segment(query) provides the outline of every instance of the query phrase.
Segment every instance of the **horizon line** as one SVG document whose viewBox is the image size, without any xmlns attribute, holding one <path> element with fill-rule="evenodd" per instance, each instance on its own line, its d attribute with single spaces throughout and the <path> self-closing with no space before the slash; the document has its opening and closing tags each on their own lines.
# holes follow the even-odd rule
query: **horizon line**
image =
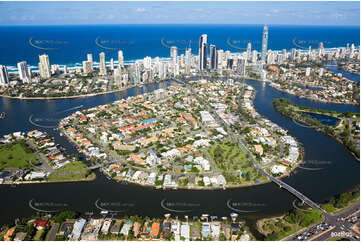
<svg viewBox="0 0 361 242">
<path fill-rule="evenodd" d="M 205 26 L 220 25 L 233 25 L 254 26 L 266 26 L 264 25 L 271 26 L 294 26 L 315 27 L 360 27 L 360 23 L 353 25 L 329 25 L 311 24 L 313 25 L 307 24 L 263 24 L 259 23 L 255 24 L 231 23 L 211 23 L 213 24 L 205 23 L 119 23 L 113 24 L 109 23 L 105 23 L 103 24 L 42 24 L 28 25 L 20 24 L 0 25 L 0 27 L 44 27 L 49 26 L 47 27 L 55 26 L 57 27 L 61 26 L 65 27 L 74 26 L 115 26 L 119 25 L 123 26 L 130 25 L 134 26 L 135 25 L 149 25 L 147 26 L 154 25 L 164 25 L 162 26 L 171 25 L 201 25 Z"/>
</svg>

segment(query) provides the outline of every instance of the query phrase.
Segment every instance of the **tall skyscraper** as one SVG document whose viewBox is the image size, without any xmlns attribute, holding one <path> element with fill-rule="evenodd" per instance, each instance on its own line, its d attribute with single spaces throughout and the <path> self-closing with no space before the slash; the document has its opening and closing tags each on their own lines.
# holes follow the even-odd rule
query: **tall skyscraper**
<svg viewBox="0 0 361 242">
<path fill-rule="evenodd" d="M 175 64 L 178 62 L 178 51 L 176 46 L 172 46 L 170 50 L 170 55 L 172 63 Z"/>
<path fill-rule="evenodd" d="M 113 70 L 114 70 L 114 60 L 115 59 L 111 58 L 110 63 L 110 69 Z"/>
<path fill-rule="evenodd" d="M 225 54 L 224 58 L 227 62 L 230 57 L 230 52 L 228 49 L 225 53 Z"/>
<path fill-rule="evenodd" d="M 296 58 L 297 50 L 294 48 L 292 48 L 291 51 L 291 59 L 293 62 Z"/>
<path fill-rule="evenodd" d="M 141 79 L 140 76 L 140 66 L 138 61 L 137 60 L 134 64 L 134 84 L 136 85 L 140 84 Z"/>
<path fill-rule="evenodd" d="M 180 57 L 180 65 L 183 66 L 184 66 L 185 62 L 185 59 L 184 54 L 181 54 Z"/>
<path fill-rule="evenodd" d="M 222 50 L 217 50 L 217 53 L 218 65 L 221 66 L 223 65 L 223 55 L 224 51 Z"/>
<path fill-rule="evenodd" d="M 93 71 L 93 58 L 92 54 L 87 54 L 87 61 L 91 63 L 91 71 Z"/>
<path fill-rule="evenodd" d="M 266 63 L 269 64 L 275 64 L 275 53 L 270 50 L 269 49 L 267 56 L 266 60 L 267 59 Z"/>
<path fill-rule="evenodd" d="M 253 50 L 252 53 L 252 63 L 256 63 L 258 59 L 258 54 L 257 50 Z"/>
<path fill-rule="evenodd" d="M 5 86 L 3 85 L 8 85 L 9 81 L 8 72 L 6 66 L 2 65 L 0 65 L 0 85 Z"/>
<path fill-rule="evenodd" d="M 351 44 L 350 53 L 350 58 L 353 58 L 354 56 L 355 51 L 355 47 L 354 43 Z"/>
<path fill-rule="evenodd" d="M 121 68 L 117 67 L 119 68 L 114 69 L 113 75 L 114 81 L 118 86 L 122 88 L 123 86 L 124 88 L 124 83 L 122 83 L 122 75 Z"/>
<path fill-rule="evenodd" d="M 323 42 L 320 42 L 318 48 L 318 56 L 322 56 L 324 51 L 324 46 Z"/>
<path fill-rule="evenodd" d="M 247 45 L 247 59 L 250 60 L 251 58 L 251 43 L 250 41 Z"/>
<path fill-rule="evenodd" d="M 238 74 L 243 75 L 241 76 L 245 76 L 246 72 L 246 59 L 239 57 L 237 63 L 237 70 Z"/>
<path fill-rule="evenodd" d="M 217 50 L 215 45 L 210 45 L 210 69 L 212 70 L 216 70 L 218 66 Z"/>
<path fill-rule="evenodd" d="M 49 58 L 48 55 L 44 54 L 42 55 L 40 55 L 39 58 L 40 62 L 39 63 L 39 71 L 40 77 L 44 79 L 49 78 L 51 77 L 50 66 Z"/>
<path fill-rule="evenodd" d="M 192 56 L 191 49 L 192 48 L 188 48 L 187 50 L 186 48 L 185 55 L 185 63 L 188 65 L 192 64 L 191 63 Z"/>
<path fill-rule="evenodd" d="M 264 61 L 266 60 L 267 51 L 268 39 L 268 26 L 264 26 L 262 41 L 262 47 L 261 60 Z"/>
<path fill-rule="evenodd" d="M 92 62 L 90 61 L 84 61 L 82 62 L 83 68 L 83 73 L 86 74 L 91 73 L 92 71 Z"/>
<path fill-rule="evenodd" d="M 124 51 L 120 50 L 118 52 L 118 66 L 120 67 L 124 67 L 124 61 L 123 52 Z"/>
<path fill-rule="evenodd" d="M 99 74 L 102 75 L 106 75 L 107 73 L 106 68 L 105 57 L 105 53 L 103 52 L 102 51 L 99 55 L 100 59 L 99 70 Z"/>
<path fill-rule="evenodd" d="M 146 56 L 143 61 L 143 65 L 145 69 L 150 70 L 151 68 L 151 57 L 147 56 Z"/>
<path fill-rule="evenodd" d="M 31 76 L 28 75 L 31 73 L 29 73 L 26 61 L 22 61 L 22 62 L 17 63 L 18 73 L 20 78 L 23 82 L 24 83 L 29 83 L 31 80 Z"/>
<path fill-rule="evenodd" d="M 207 36 L 208 35 L 204 34 L 200 37 L 199 44 L 199 53 L 198 51 L 199 59 L 199 70 L 202 71 L 207 69 Z"/>
</svg>

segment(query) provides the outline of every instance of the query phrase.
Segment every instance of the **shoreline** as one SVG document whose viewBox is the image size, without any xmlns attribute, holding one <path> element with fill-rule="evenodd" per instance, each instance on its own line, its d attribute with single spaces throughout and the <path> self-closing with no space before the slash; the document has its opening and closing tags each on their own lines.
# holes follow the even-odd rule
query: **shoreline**
<svg viewBox="0 0 361 242">
<path fill-rule="evenodd" d="M 297 119 L 293 118 L 290 117 L 279 112 L 281 115 L 290 119 L 295 120 L 296 120 L 301 123 L 304 124 L 313 129 L 324 134 L 338 142 L 341 145 L 359 162 L 360 162 L 360 158 L 352 151 L 346 146 L 344 144 L 339 138 L 326 133 L 323 129 L 316 126 L 313 126 L 307 123 L 302 120 Z M 335 117 L 334 116 L 326 114 L 321 114 L 323 115 L 327 115 L 333 117 Z M 317 114 L 319 113 L 315 112 L 313 112 Z M 310 112 L 312 111 L 308 111 L 306 112 Z M 275 110 L 276 111 L 278 112 L 279 111 Z"/>
<path fill-rule="evenodd" d="M 299 153 L 299 158 L 296 163 L 292 166 L 287 166 L 291 169 L 286 173 L 281 174 L 283 175 L 275 176 L 277 177 L 276 178 L 281 180 L 283 178 L 291 175 L 292 172 L 301 166 L 302 162 L 303 164 L 304 152 L 305 152 L 303 147 L 299 141 L 297 141 L 297 139 L 292 136 L 296 141 L 299 149 L 300 155 Z M 252 105 L 256 94 L 256 92 L 251 96 L 252 103 Z M 254 80 L 262 82 L 268 82 L 266 81 L 258 80 L 256 79 L 251 79 Z M 247 85 L 249 84 L 244 84 Z M 273 176 L 275 177 L 274 175 L 271 176 Z M 247 111 L 246 109 L 245 111 Z"/>
<path fill-rule="evenodd" d="M 12 96 L 0 94 L 0 97 L 13 99 L 26 100 L 50 100 L 65 99 L 84 98 L 90 97 L 107 94 L 115 93 L 119 92 L 132 88 L 139 86 L 137 85 L 133 85 L 131 86 L 122 88 L 115 90 L 106 91 L 94 93 L 84 94 L 70 96 L 48 97 L 28 97 Z M 139 85 L 141 86 L 149 84 L 158 83 L 164 81 L 169 81 L 167 80 L 161 80 L 159 81 L 155 81 L 147 83 L 143 83 Z"/>
<path fill-rule="evenodd" d="M 272 85 L 268 85 L 271 87 L 281 92 L 298 97 L 299 98 L 303 98 L 312 101 L 320 102 L 324 103 L 335 104 L 349 105 L 360 106 L 360 104 L 358 103 L 347 103 L 331 101 L 320 100 L 318 99 L 314 99 L 303 96 L 298 95 L 294 93 L 292 93 L 286 89 L 287 90 L 279 88 L 278 88 Z M 271 83 L 273 83 L 272 81 Z"/>
<path fill-rule="evenodd" d="M 232 185 L 226 185 L 225 187 L 219 186 L 220 187 L 216 187 L 208 186 L 210 187 L 202 186 L 187 186 L 167 187 L 162 186 L 164 185 L 159 186 L 148 184 L 144 184 L 132 181 L 125 179 L 115 178 L 111 178 L 109 179 L 119 183 L 125 183 L 123 182 L 129 183 L 133 185 L 144 187 L 147 187 L 152 189 L 161 190 L 159 189 L 166 190 L 221 190 L 234 189 L 248 187 L 260 185 L 269 183 L 272 181 L 267 181 L 261 182 L 254 184 Z M 102 172 L 105 176 L 109 176 L 109 175 L 102 171 Z"/>
<path fill-rule="evenodd" d="M 270 84 L 269 86 L 281 92 L 298 97 L 299 98 L 303 98 L 312 101 L 324 103 L 335 104 L 349 105 L 360 106 L 360 104 L 358 103 L 346 103 L 330 101 L 319 100 L 317 99 L 313 99 L 306 97 L 302 97 L 296 94 L 289 92 L 286 90 L 278 88 L 272 85 L 271 85 L 273 82 L 268 80 L 266 81 L 262 81 L 261 79 L 245 77 L 245 79 L 249 80 L 262 82 L 267 83 L 267 82 L 270 83 Z"/>
<path fill-rule="evenodd" d="M 70 96 L 52 97 L 21 97 L 17 96 L 13 97 L 13 96 L 4 95 L 0 94 L 0 97 L 15 99 L 24 100 L 49 100 L 64 99 L 68 99 L 81 98 L 90 97 L 94 96 L 107 94 L 114 93 L 126 90 L 127 88 L 123 89 L 121 89 L 109 91 L 107 91 L 96 93 L 86 94 Z M 133 87 L 128 87 L 131 88 Z"/>
<path fill-rule="evenodd" d="M 63 183 L 84 182 L 89 182 L 94 181 L 97 177 L 95 173 L 94 174 L 94 178 L 88 179 L 70 180 L 62 180 L 54 181 L 56 180 L 50 181 L 45 181 L 47 180 L 39 181 L 26 181 L 18 182 L 8 183 L 4 183 L 0 184 L 1 185 L 11 185 L 9 186 L 16 185 L 20 185 L 37 184 L 55 183 Z"/>
<path fill-rule="evenodd" d="M 193 185 L 194 186 L 182 186 L 166 187 L 162 185 L 161 186 L 157 186 L 154 184 L 146 184 L 143 182 L 138 182 L 130 180 L 128 178 L 116 177 L 112 178 L 109 174 L 102 169 L 101 172 L 110 180 L 112 180 L 118 182 L 124 182 L 133 184 L 139 186 L 144 187 L 148 187 L 153 189 L 174 190 L 221 190 L 240 188 L 245 187 L 249 187 L 258 185 L 265 184 L 272 182 L 273 181 L 268 180 L 252 184 L 227 185 L 223 186 L 216 187 L 210 186 L 209 187 Z M 59 122 L 58 127 L 59 131 L 63 133 L 63 134 L 69 142 L 74 144 L 77 147 L 78 151 L 84 154 L 88 157 L 89 157 L 86 151 L 83 150 L 78 143 L 74 140 L 65 132 L 64 127 L 60 126 Z M 286 174 L 284 174 L 278 177 L 280 179 L 287 176 L 290 176 L 291 172 L 299 166 L 301 162 L 298 162 L 298 164 Z M 253 98 L 252 96 L 252 100 L 253 102 Z"/>
</svg>

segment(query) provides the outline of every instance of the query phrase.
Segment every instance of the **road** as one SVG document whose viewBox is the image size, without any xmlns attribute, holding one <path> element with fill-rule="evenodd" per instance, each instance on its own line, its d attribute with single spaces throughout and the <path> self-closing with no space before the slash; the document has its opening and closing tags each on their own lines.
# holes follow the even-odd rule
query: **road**
<svg viewBox="0 0 361 242">
<path fill-rule="evenodd" d="M 355 224 L 348 221 L 344 217 L 349 218 L 354 216 L 358 216 L 358 221 L 356 224 L 359 229 L 360 208 L 360 204 L 357 203 L 344 210 L 340 213 L 336 215 L 324 214 L 325 218 L 324 222 L 320 224 L 313 226 L 309 229 L 290 238 L 290 240 L 311 240 L 324 241 L 331 237 L 343 237 L 349 240 L 359 240 L 359 234 L 350 228 Z M 328 230 L 321 230 L 316 227 L 320 226 L 325 227 L 327 223 Z M 309 232 L 310 236 L 306 236 Z"/>
</svg>

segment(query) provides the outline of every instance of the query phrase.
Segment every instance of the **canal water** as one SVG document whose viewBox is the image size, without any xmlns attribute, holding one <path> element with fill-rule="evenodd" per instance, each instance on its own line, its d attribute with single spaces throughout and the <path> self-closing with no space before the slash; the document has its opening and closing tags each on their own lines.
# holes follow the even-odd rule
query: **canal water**
<svg viewBox="0 0 361 242">
<path fill-rule="evenodd" d="M 306 114 L 310 116 L 315 119 L 317 119 L 320 123 L 325 125 L 334 126 L 338 123 L 340 119 L 331 116 L 320 114 L 309 112 L 302 112 L 300 113 Z"/>
<path fill-rule="evenodd" d="M 343 75 L 342 76 L 348 79 L 356 82 L 360 82 L 360 75 L 350 72 L 346 71 L 342 69 L 337 66 L 338 62 L 337 61 L 333 61 L 328 64 L 324 65 L 325 68 L 335 73 L 339 73 Z"/>
<path fill-rule="evenodd" d="M 120 183 L 107 179 L 97 171 L 97 178 L 90 182 L 21 185 L 14 187 L 4 185 L 0 186 L 0 224 L 12 222 L 15 218 L 33 215 L 37 209 L 51 211 L 66 209 L 76 210 L 80 212 L 91 212 L 98 213 L 103 209 L 111 210 L 121 215 L 131 215 L 135 214 L 154 217 L 162 217 L 166 212 L 178 217 L 191 216 L 199 216 L 206 213 L 220 217 L 229 215 L 233 212 L 239 213 L 239 217 L 246 219 L 249 225 L 254 225 L 256 219 L 280 214 L 293 208 L 292 203 L 296 198 L 286 191 L 270 183 L 247 187 L 215 191 L 183 190 L 159 190 L 147 187 Z M 283 93 L 271 87 L 266 83 L 250 80 L 244 81 L 255 88 L 256 94 L 253 104 L 259 113 L 289 131 L 303 145 L 305 152 L 305 162 L 304 167 L 315 165 L 323 169 L 315 171 L 297 169 L 288 177 L 283 180 L 316 202 L 322 202 L 332 196 L 340 193 L 359 184 L 360 177 L 359 164 L 340 144 L 327 136 L 310 128 L 301 126 L 289 119 L 280 115 L 273 109 L 272 99 L 282 97 L 289 98 L 294 104 L 343 112 L 347 111 L 359 112 L 359 107 L 351 105 L 329 104 L 312 101 Z M 77 152 L 74 148 L 65 138 L 58 135 L 58 131 L 51 127 L 56 124 L 57 120 L 68 115 L 77 110 L 85 109 L 156 89 L 171 85 L 171 81 L 167 81 L 126 90 L 122 92 L 84 98 L 53 100 L 23 100 L 4 98 L 0 98 L 0 112 L 6 111 L 7 115 L 5 119 L 0 120 L 0 134 L 3 135 L 11 132 L 37 129 L 46 131 L 69 152 Z"/>
</svg>

